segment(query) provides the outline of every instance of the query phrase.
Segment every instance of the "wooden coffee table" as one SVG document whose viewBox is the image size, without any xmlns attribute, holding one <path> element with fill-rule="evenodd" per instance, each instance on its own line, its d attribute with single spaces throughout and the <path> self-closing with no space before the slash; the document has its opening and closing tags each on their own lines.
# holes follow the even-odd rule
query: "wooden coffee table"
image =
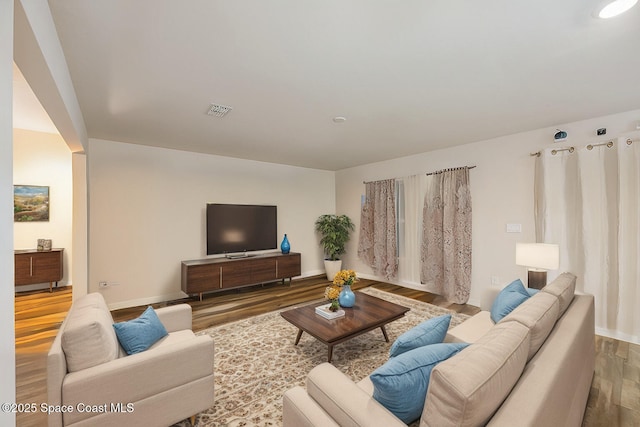
<svg viewBox="0 0 640 427">
<path fill-rule="evenodd" d="M 410 309 L 361 292 L 356 292 L 356 302 L 353 308 L 344 308 L 345 316 L 329 320 L 315 313 L 315 307 L 327 302 L 312 304 L 281 312 L 281 316 L 299 329 L 295 342 L 295 346 L 299 343 L 302 333 L 306 332 L 328 346 L 328 362 L 331 362 L 334 346 L 369 331 L 380 328 L 386 341 L 389 342 L 385 325 L 404 316 Z"/>
</svg>

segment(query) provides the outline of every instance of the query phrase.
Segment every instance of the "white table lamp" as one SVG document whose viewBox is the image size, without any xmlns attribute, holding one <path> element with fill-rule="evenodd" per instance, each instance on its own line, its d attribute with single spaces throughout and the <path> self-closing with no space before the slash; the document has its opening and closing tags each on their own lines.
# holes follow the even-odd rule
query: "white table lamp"
<svg viewBox="0 0 640 427">
<path fill-rule="evenodd" d="M 555 244 L 535 243 L 516 243 L 516 265 L 528 267 L 528 288 L 540 289 L 546 285 L 547 279 L 547 270 L 557 270 L 559 267 L 559 246 Z"/>
</svg>

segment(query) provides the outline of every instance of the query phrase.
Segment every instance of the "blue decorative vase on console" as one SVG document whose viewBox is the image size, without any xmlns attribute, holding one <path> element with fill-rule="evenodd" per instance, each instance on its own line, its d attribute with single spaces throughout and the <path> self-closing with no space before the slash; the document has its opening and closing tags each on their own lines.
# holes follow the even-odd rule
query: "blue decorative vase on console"
<svg viewBox="0 0 640 427">
<path fill-rule="evenodd" d="M 355 294 L 351 289 L 351 285 L 344 285 L 342 290 L 339 295 L 338 299 L 341 307 L 350 308 L 354 306 L 355 302 Z"/>
<path fill-rule="evenodd" d="M 288 254 L 290 251 L 290 244 L 287 237 L 287 234 L 284 234 L 284 238 L 280 246 L 282 254 Z"/>
</svg>

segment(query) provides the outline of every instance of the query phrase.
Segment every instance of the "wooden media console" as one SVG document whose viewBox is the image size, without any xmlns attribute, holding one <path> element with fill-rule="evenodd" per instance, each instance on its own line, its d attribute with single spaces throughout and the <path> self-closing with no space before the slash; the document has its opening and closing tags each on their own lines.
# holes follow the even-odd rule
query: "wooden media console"
<svg viewBox="0 0 640 427">
<path fill-rule="evenodd" d="M 182 291 L 189 295 L 198 294 L 201 301 L 203 292 L 212 292 L 282 280 L 290 279 L 301 274 L 301 254 L 292 252 L 288 254 L 274 253 L 263 254 L 239 258 L 213 258 L 182 261 L 181 266 L 181 275 Z"/>
</svg>

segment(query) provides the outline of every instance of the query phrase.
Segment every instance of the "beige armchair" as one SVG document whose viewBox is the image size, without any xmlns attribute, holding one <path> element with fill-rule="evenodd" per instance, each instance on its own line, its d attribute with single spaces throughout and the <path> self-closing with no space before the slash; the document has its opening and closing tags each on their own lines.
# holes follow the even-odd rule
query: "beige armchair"
<svg viewBox="0 0 640 427">
<path fill-rule="evenodd" d="M 116 426 L 129 425 L 166 426 L 190 417 L 212 406 L 214 401 L 213 357 L 214 349 L 213 340 L 207 336 L 195 336 L 191 329 L 192 319 L 191 306 L 183 304 L 157 309 L 156 313 L 169 334 L 145 351 L 127 356 L 120 346 L 113 327 L 113 319 L 101 294 L 94 293 L 83 297 L 74 302 L 54 341 L 47 360 L 47 376 L 48 398 L 46 405 L 49 426 Z"/>
</svg>

